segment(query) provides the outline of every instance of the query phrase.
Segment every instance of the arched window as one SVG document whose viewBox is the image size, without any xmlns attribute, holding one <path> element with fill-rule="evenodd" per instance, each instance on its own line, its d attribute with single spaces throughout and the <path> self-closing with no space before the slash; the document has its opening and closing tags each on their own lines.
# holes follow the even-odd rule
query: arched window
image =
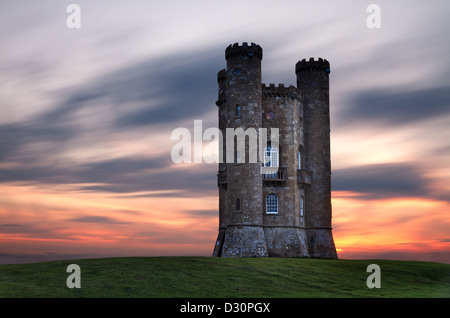
<svg viewBox="0 0 450 318">
<path fill-rule="evenodd" d="M 303 217 L 304 215 L 304 197 L 302 194 L 300 197 L 300 216 Z"/>
<path fill-rule="evenodd" d="M 278 197 L 276 194 L 270 193 L 272 194 L 267 195 L 266 200 L 266 213 L 269 214 L 278 214 Z"/>
</svg>

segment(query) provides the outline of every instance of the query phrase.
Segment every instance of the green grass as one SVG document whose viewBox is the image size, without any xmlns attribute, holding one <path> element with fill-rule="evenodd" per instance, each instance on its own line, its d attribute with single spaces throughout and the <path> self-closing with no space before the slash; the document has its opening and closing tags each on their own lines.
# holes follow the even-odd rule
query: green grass
<svg viewBox="0 0 450 318">
<path fill-rule="evenodd" d="M 202 257 L 131 257 L 127 258 L 86 259 L 14 265 L 0 265 L 0 297 L 150 297 L 154 298 L 177 297 L 227 298 L 240 297 L 258 298 L 263 297 L 393 297 L 450 297 L 450 264 L 426 262 L 375 260 L 337 260 L 265 258 L 242 258 L 238 259 Z M 66 271 L 68 264 L 78 264 L 81 269 L 81 289 L 69 289 L 66 285 L 66 280 L 69 275 Z M 381 269 L 381 289 L 369 289 L 366 285 L 366 279 L 371 273 L 366 272 L 367 265 L 377 263 Z"/>
</svg>

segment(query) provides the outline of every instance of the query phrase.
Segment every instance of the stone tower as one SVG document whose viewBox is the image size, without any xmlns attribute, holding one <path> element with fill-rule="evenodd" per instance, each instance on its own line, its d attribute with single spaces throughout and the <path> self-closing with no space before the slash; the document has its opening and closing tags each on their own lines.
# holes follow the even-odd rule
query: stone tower
<svg viewBox="0 0 450 318">
<path fill-rule="evenodd" d="M 219 195 L 219 233 L 212 256 L 233 257 L 306 257 L 337 258 L 335 247 L 331 231 L 331 219 L 329 85 L 330 66 L 327 60 L 301 60 L 296 64 L 297 87 L 261 83 L 261 63 L 263 55 L 262 48 L 254 43 L 235 44 L 226 47 L 225 56 L 228 66 L 218 73 L 219 96 L 217 102 L 219 117 L 219 128 L 224 137 L 221 146 L 223 162 L 219 163 L 218 179 Z M 229 132 L 244 131 L 243 146 L 239 148 L 239 140 Z M 276 130 L 280 138 L 270 138 Z"/>
</svg>

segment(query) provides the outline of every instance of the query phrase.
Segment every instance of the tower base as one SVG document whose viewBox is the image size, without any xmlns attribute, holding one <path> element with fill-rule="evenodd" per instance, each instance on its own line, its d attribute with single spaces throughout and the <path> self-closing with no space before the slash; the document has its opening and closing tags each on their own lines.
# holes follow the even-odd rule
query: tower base
<svg viewBox="0 0 450 318">
<path fill-rule="evenodd" d="M 225 236 L 226 228 L 220 228 L 219 231 L 218 235 L 212 256 L 215 257 L 221 257 L 222 255 L 223 245 Z"/>
<path fill-rule="evenodd" d="M 264 233 L 262 226 L 232 225 L 225 230 L 221 241 L 219 243 L 220 231 L 216 246 L 218 250 L 214 252 L 217 256 L 228 257 L 265 257 L 269 256 Z M 221 246 L 223 240 L 223 245 Z"/>
<path fill-rule="evenodd" d="M 269 257 L 309 257 L 309 254 L 307 240 L 307 236 L 305 230 L 294 227 L 264 227 L 264 231 L 266 238 L 267 245 L 269 252 Z"/>
<path fill-rule="evenodd" d="M 310 257 L 316 258 L 320 258 L 337 259 L 337 254 L 331 229 L 308 229 L 307 234 L 309 250 Z"/>
</svg>

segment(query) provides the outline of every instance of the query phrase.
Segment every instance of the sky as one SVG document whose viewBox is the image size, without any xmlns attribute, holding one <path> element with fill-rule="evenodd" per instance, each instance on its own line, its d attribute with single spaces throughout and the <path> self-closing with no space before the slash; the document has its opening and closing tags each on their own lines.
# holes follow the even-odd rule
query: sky
<svg viewBox="0 0 450 318">
<path fill-rule="evenodd" d="M 173 163 L 170 150 L 177 142 L 170 139 L 173 129 L 184 127 L 193 132 L 194 120 L 202 120 L 203 128 L 217 127 L 217 72 L 226 66 L 224 50 L 231 43 L 254 42 L 263 47 L 262 78 L 264 83 L 295 85 L 295 63 L 305 57 L 326 58 L 331 64 L 330 93 L 333 232 L 339 259 L 390 259 L 450 262 L 450 69 L 448 25 L 449 1 L 372 1 L 350 0 L 338 1 L 170 1 L 0 0 L 0 263 L 23 263 L 39 261 L 101 257 L 184 255 L 211 256 L 218 231 L 218 191 L 216 182 L 217 164 L 199 163 Z M 80 7 L 80 28 L 68 28 L 66 7 L 73 2 Z M 373 3 L 380 7 L 380 28 L 369 28 L 367 7 Z"/>
</svg>

